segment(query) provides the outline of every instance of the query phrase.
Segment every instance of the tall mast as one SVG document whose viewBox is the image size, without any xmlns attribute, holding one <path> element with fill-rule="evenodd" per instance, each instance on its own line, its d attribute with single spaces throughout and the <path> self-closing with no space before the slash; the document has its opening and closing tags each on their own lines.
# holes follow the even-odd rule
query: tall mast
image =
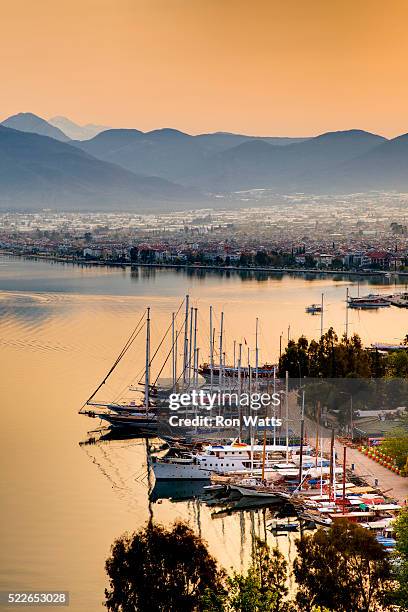
<svg viewBox="0 0 408 612">
<path fill-rule="evenodd" d="M 344 446 L 343 451 L 343 467 L 342 484 L 342 488 L 343 508 L 343 514 L 344 512 L 346 496 L 345 492 L 346 484 L 346 456 L 347 448 L 348 447 Z"/>
<path fill-rule="evenodd" d="M 323 440 L 321 436 L 320 438 L 320 495 L 324 494 L 323 493 Z"/>
<path fill-rule="evenodd" d="M 305 392 L 303 388 L 302 395 L 302 402 L 301 421 L 300 444 L 300 451 L 299 474 L 299 489 L 300 491 L 302 486 L 303 470 L 303 450 L 304 428 L 304 420 L 305 398 Z"/>
<path fill-rule="evenodd" d="M 334 455 L 334 429 L 332 428 L 331 432 L 330 455 L 330 461 L 329 484 L 329 500 L 332 501 L 335 499 L 335 489 L 334 492 L 334 498 L 333 495 L 334 470 L 334 466 L 335 467 L 333 463 Z"/>
<path fill-rule="evenodd" d="M 348 337 L 348 322 L 349 298 L 349 289 L 347 286 L 346 293 L 346 323 L 345 330 L 346 340 Z"/>
<path fill-rule="evenodd" d="M 321 338 L 323 335 L 323 326 L 324 302 L 324 295 L 322 292 L 321 297 Z"/>
<path fill-rule="evenodd" d="M 288 398 L 289 388 L 289 375 L 288 371 L 286 371 L 285 386 L 285 398 L 286 426 L 286 461 L 288 464 L 289 458 L 289 402 Z"/>
<path fill-rule="evenodd" d="M 263 444 L 262 463 L 262 474 L 261 476 L 263 482 L 265 478 L 265 469 L 266 449 L 266 428 L 264 429 Z"/>
<path fill-rule="evenodd" d="M 195 383 L 196 376 L 196 372 L 198 365 L 197 363 L 196 365 L 197 349 L 197 315 L 198 309 L 194 307 L 194 326 L 193 347 L 193 385 L 197 383 Z"/>
<path fill-rule="evenodd" d="M 212 355 L 213 363 L 212 361 L 211 380 L 211 385 L 213 385 L 213 380 L 214 362 L 214 352 L 215 348 L 216 330 L 214 326 L 212 333 Z"/>
<path fill-rule="evenodd" d="M 146 334 L 146 353 L 145 376 L 145 409 L 147 414 L 149 407 L 149 396 L 150 374 L 150 306 L 147 309 Z"/>
<path fill-rule="evenodd" d="M 222 389 L 222 385 L 223 363 L 223 330 L 224 316 L 224 312 L 221 312 L 220 328 L 219 349 L 219 385 L 220 389 Z"/>
<path fill-rule="evenodd" d="M 184 332 L 184 336 L 183 359 L 183 382 L 185 387 L 187 381 L 187 375 L 188 353 L 188 329 L 189 307 L 189 296 L 187 293 L 185 300 L 185 309 Z"/>
<path fill-rule="evenodd" d="M 178 376 L 177 377 L 178 363 L 178 338 L 179 332 L 177 332 L 177 328 L 175 325 L 175 332 L 174 353 L 174 361 L 175 381 L 175 386 L 177 386 Z"/>
<path fill-rule="evenodd" d="M 173 391 L 175 390 L 176 384 L 176 377 L 177 379 L 176 370 L 176 345 L 175 347 L 176 342 L 175 321 L 175 314 L 173 311 L 172 316 L 172 383 Z"/>
<path fill-rule="evenodd" d="M 247 350 L 247 356 L 248 374 L 248 388 L 251 393 L 252 377 L 252 372 L 250 362 L 250 349 L 248 345 Z"/>
<path fill-rule="evenodd" d="M 255 351 L 255 374 L 256 388 L 258 383 L 258 378 L 259 358 L 258 337 L 258 330 L 259 320 L 260 319 L 256 318 L 256 327 L 255 342 L 256 346 Z"/>
<path fill-rule="evenodd" d="M 316 468 L 318 464 L 319 439 L 320 427 L 320 402 L 318 399 L 317 404 L 317 408 L 316 429 L 316 445 L 315 443 L 316 449 L 315 447 L 316 455 Z"/>
<path fill-rule="evenodd" d="M 189 340 L 188 361 L 188 382 L 190 385 L 191 379 L 192 357 L 193 332 L 193 319 L 194 309 L 192 306 L 190 309 L 190 323 Z"/>
<path fill-rule="evenodd" d="M 251 467 L 251 475 L 253 475 L 254 465 L 254 439 L 252 426 L 250 423 L 250 435 L 251 455 L 251 463 L 250 461 Z"/>
<path fill-rule="evenodd" d="M 273 392 L 275 398 L 276 388 L 276 367 L 274 364 L 273 371 Z M 276 446 L 276 423 L 273 429 L 273 443 L 274 447 Z M 276 419 L 276 409 L 274 406 L 273 411 L 274 413 L 273 415 Z"/>
<path fill-rule="evenodd" d="M 242 390 L 241 383 L 241 369 L 242 349 L 242 345 L 240 342 L 239 346 L 238 363 L 238 395 L 239 403 L 238 401 L 239 423 L 239 440 L 241 443 L 242 439 L 242 418 L 241 395 Z"/>
<path fill-rule="evenodd" d="M 198 386 L 198 373 L 199 355 L 199 350 L 200 350 L 197 346 L 196 351 L 196 357 L 195 362 L 196 360 L 195 367 L 195 382 L 194 382 L 196 389 Z"/>
<path fill-rule="evenodd" d="M 212 391 L 213 385 L 213 375 L 214 359 L 213 350 L 214 346 L 213 337 L 213 308 L 210 304 L 209 318 L 210 344 L 210 386 Z"/>
</svg>

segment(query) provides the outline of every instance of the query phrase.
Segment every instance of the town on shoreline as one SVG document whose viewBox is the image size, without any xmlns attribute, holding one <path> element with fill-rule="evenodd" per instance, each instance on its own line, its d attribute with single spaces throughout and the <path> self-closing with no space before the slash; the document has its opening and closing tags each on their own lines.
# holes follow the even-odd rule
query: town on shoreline
<svg viewBox="0 0 408 612">
<path fill-rule="evenodd" d="M 219 210 L 209 209 L 144 214 L 128 212 L 62 212 L 47 210 L 32 212 L 0 211 L 0 251 L 5 253 L 70 262 L 104 265 L 136 265 L 207 270 L 252 271 L 274 273 L 298 272 L 318 274 L 383 275 L 408 275 L 408 198 L 401 194 L 362 194 L 340 198 L 284 197 L 281 202 L 267 206 L 249 198 L 245 208 Z"/>
</svg>

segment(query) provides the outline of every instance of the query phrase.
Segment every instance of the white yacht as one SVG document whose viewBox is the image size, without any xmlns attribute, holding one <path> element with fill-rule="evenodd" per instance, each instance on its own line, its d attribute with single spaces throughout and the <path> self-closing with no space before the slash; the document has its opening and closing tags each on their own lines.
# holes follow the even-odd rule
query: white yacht
<svg viewBox="0 0 408 612">
<path fill-rule="evenodd" d="M 236 442 L 229 445 L 211 445 L 204 448 L 203 452 L 195 454 L 185 453 L 183 457 L 167 455 L 161 458 L 155 458 L 152 465 L 156 479 L 175 479 L 182 478 L 205 479 L 209 478 L 212 472 L 224 473 L 233 472 L 244 472 L 256 474 L 260 474 L 264 464 L 264 471 L 275 471 L 276 467 L 281 462 L 286 460 L 282 457 L 286 454 L 287 449 L 286 445 L 267 445 L 249 444 Z M 300 446 L 291 446 L 288 451 L 291 456 L 299 452 Z M 303 451 L 307 452 L 310 448 L 305 446 Z"/>
<path fill-rule="evenodd" d="M 176 456 L 172 455 L 166 455 L 163 457 L 152 457 L 152 464 L 153 470 L 156 480 L 171 480 L 175 479 L 202 480 L 209 480 L 211 475 L 211 471 L 207 469 L 202 468 L 196 456 L 191 453 L 184 452 Z"/>
</svg>

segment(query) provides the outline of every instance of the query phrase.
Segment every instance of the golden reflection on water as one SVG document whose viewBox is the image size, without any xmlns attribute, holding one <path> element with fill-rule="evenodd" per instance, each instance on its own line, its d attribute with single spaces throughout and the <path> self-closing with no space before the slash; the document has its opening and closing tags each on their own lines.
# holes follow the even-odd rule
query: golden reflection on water
<svg viewBox="0 0 408 612">
<path fill-rule="evenodd" d="M 1 537 L 0 589 L 65 589 L 71 591 L 71 610 L 101 610 L 105 584 L 104 563 L 114 538 L 127 530 L 135 530 L 148 519 L 148 488 L 143 440 L 116 441 L 79 445 L 99 423 L 78 415 L 77 411 L 110 366 L 147 305 L 151 305 L 153 346 L 157 344 L 187 290 L 200 310 L 199 344 L 202 358 L 208 355 L 208 308 L 211 303 L 216 311 L 215 326 L 222 308 L 225 312 L 227 351 L 232 359 L 232 341 L 246 342 L 254 350 L 255 318 L 260 318 L 261 360 L 276 360 L 279 350 L 279 337 L 283 331 L 285 341 L 289 324 L 292 338 L 304 333 L 310 337 L 317 337 L 321 319 L 305 314 L 305 306 L 320 299 L 323 291 L 327 306 L 323 327 L 332 325 L 340 332 L 344 331 L 346 281 L 318 280 L 312 282 L 299 278 L 268 279 L 262 282 L 212 276 L 197 278 L 169 272 L 131 276 L 129 271 L 71 268 L 39 264 L 8 261 L 1 269 L 0 322 L 1 396 L 2 424 L 0 436 L 3 486 Z M 264 534 L 263 513 L 238 513 L 220 518 L 211 518 L 213 510 L 196 501 L 178 502 L 164 501 L 152 505 L 154 519 L 167 524 L 177 518 L 186 520 L 201 532 L 224 567 L 242 567 L 247 562 L 251 547 L 251 534 Z M 366 342 L 400 340 L 408 330 L 408 311 L 391 308 L 373 312 L 349 312 L 349 331 L 358 331 Z M 99 398 L 110 399 L 141 371 L 144 360 L 143 333 Z M 268 538 L 293 559 L 295 552 L 294 535 L 277 537 L 269 533 Z M 390 290 L 371 286 L 359 289 L 363 293 Z M 156 371 L 168 348 L 157 357 Z"/>
</svg>

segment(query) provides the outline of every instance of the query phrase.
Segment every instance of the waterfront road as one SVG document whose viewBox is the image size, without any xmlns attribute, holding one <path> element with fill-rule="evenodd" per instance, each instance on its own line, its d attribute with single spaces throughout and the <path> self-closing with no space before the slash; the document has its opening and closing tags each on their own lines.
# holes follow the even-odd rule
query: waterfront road
<svg viewBox="0 0 408 612">
<path fill-rule="evenodd" d="M 376 486 L 384 493 L 388 496 L 398 501 L 401 505 L 407 500 L 408 494 L 408 479 L 395 474 L 385 467 L 377 463 L 354 448 L 347 447 L 346 456 L 347 467 L 350 468 L 354 464 L 354 472 L 357 476 L 361 476 L 369 485 Z M 338 464 L 342 462 L 343 456 L 343 445 L 340 441 L 336 440 L 335 444 Z"/>
<path fill-rule="evenodd" d="M 360 477 L 370 486 L 375 486 L 390 498 L 397 500 L 401 504 L 405 503 L 408 497 L 408 477 L 401 477 L 358 451 L 358 449 L 347 446 L 346 455 L 346 462 L 347 468 L 351 470 L 354 465 L 354 474 Z M 299 408 L 294 401 L 291 400 L 289 410 L 289 426 L 298 436 L 300 433 L 300 421 Z M 305 416 L 305 436 L 309 444 L 315 447 L 316 435 L 316 422 Z M 331 430 L 321 426 L 320 431 L 324 453 L 328 456 L 330 455 L 330 446 Z M 336 439 L 335 444 L 338 465 L 341 465 L 343 460 L 344 446 L 341 441 Z"/>
</svg>

